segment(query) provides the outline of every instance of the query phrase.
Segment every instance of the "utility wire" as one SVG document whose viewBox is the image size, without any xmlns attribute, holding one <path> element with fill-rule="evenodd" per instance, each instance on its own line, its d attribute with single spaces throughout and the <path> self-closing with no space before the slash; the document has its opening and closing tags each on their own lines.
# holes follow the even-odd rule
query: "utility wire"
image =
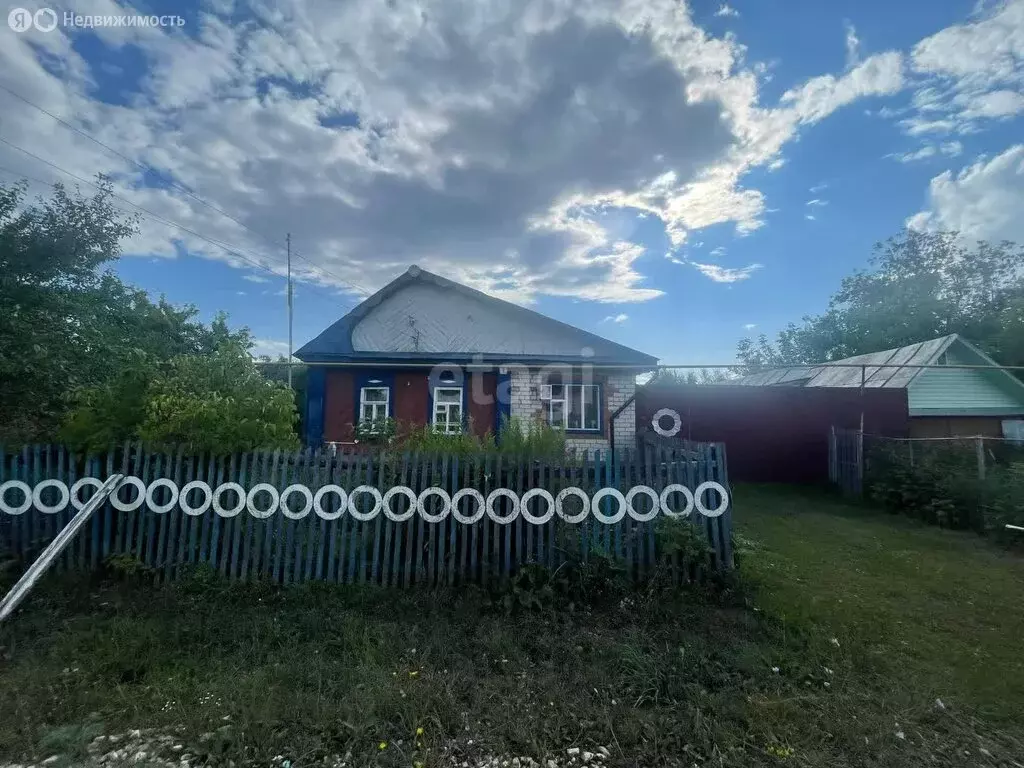
<svg viewBox="0 0 1024 768">
<path fill-rule="evenodd" d="M 152 172 L 163 178 L 171 185 L 202 205 L 219 214 L 256 236 L 283 250 L 285 245 L 250 227 L 232 215 L 205 200 L 171 177 L 164 174 L 157 169 L 142 163 L 128 156 L 98 139 L 5 85 L 0 82 L 0 88 L 21 101 L 48 116 L 73 132 L 93 142 L 141 170 Z M 306 262 L 324 274 L 343 284 L 369 295 L 373 293 L 357 283 L 344 279 L 293 250 L 292 255 Z"/>
<path fill-rule="evenodd" d="M 179 229 L 219 248 L 231 255 L 278 278 L 284 278 L 261 262 L 258 257 L 250 258 L 236 248 L 200 233 L 174 221 L 161 216 L 111 191 L 111 195 L 131 206 L 151 218 L 173 228 Z M 79 176 L 11 142 L 0 136 L 0 143 L 5 144 L 46 165 L 78 181 L 89 185 L 97 189 L 101 189 L 100 185 Z M 53 183 L 18 172 L 1 166 L 0 169 L 16 177 L 23 177 L 48 186 Z M 338 297 L 322 293 L 324 297 L 330 298 L 333 304 L 337 302 Z M 310 283 L 305 286 L 319 291 L 321 289 L 314 283 Z"/>
</svg>

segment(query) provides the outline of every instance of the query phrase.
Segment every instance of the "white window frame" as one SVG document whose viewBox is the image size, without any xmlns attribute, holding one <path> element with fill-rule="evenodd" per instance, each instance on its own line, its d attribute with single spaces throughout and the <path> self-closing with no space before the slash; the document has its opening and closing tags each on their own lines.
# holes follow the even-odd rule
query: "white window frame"
<svg viewBox="0 0 1024 768">
<path fill-rule="evenodd" d="M 465 417 L 463 404 L 464 400 L 464 391 L 462 386 L 450 385 L 441 385 L 433 388 L 431 423 L 434 431 L 446 434 L 461 434 L 463 430 L 463 421 Z M 439 395 L 440 391 L 458 392 L 458 402 L 439 402 Z M 458 407 L 460 418 L 453 424 L 451 420 L 451 410 L 452 406 Z M 444 423 L 438 422 L 438 409 L 444 410 Z"/>
<path fill-rule="evenodd" d="M 548 402 L 548 420 L 551 425 L 567 431 L 600 433 L 602 429 L 601 408 L 601 385 L 595 384 L 552 384 L 551 396 Z M 594 404 L 597 408 L 597 426 L 592 428 L 581 426 L 586 423 L 587 403 L 581 393 L 586 386 L 595 390 Z M 569 390 L 574 388 L 580 389 L 580 427 L 568 427 L 569 405 L 573 400 Z M 560 404 L 562 413 L 561 423 L 557 423 L 554 414 L 554 408 L 556 404 Z M 561 388 L 561 397 L 554 397 L 554 390 L 557 386 Z"/>
<path fill-rule="evenodd" d="M 358 423 L 363 430 L 370 434 L 378 434 L 389 417 L 390 409 L 390 387 L 383 385 L 368 385 L 360 388 Z M 385 397 L 383 401 L 366 401 L 366 393 L 371 390 L 384 391 Z M 368 420 L 363 417 L 364 409 L 367 404 L 373 408 L 374 417 Z M 378 415 L 378 408 L 383 408 L 382 416 Z"/>
</svg>

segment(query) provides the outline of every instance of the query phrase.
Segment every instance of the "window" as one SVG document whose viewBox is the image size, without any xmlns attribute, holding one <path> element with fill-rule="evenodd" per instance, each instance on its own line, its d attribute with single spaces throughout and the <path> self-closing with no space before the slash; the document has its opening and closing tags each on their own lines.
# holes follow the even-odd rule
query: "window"
<svg viewBox="0 0 1024 768">
<path fill-rule="evenodd" d="M 1014 419 L 1012 420 L 1002 420 L 1002 428 L 1003 436 L 1013 444 L 1024 445 L 1024 419 Z"/>
<path fill-rule="evenodd" d="M 599 385 L 569 384 L 552 384 L 551 389 L 551 397 L 548 404 L 549 424 L 569 430 L 600 431 L 600 394 Z"/>
<path fill-rule="evenodd" d="M 361 427 L 370 433 L 375 433 L 381 430 L 388 417 L 390 391 L 388 387 L 374 387 L 361 387 L 360 394 L 360 411 L 359 419 Z"/>
<path fill-rule="evenodd" d="M 435 431 L 450 434 L 456 434 L 462 432 L 462 411 L 463 389 L 459 387 L 436 387 L 433 393 L 433 426 Z"/>
</svg>

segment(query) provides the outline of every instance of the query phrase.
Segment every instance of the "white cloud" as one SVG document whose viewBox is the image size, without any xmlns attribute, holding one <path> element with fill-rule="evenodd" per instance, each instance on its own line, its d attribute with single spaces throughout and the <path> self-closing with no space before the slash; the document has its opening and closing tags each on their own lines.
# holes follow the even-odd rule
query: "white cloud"
<svg viewBox="0 0 1024 768">
<path fill-rule="evenodd" d="M 852 68 L 858 64 L 860 60 L 860 41 L 855 28 L 851 22 L 845 21 L 845 34 L 846 62 L 847 68 Z"/>
<path fill-rule="evenodd" d="M 738 17 L 741 15 L 738 11 L 727 4 L 721 4 L 717 11 L 715 12 L 714 16 L 719 17 Z"/>
<path fill-rule="evenodd" d="M 726 254 L 727 250 L 724 246 L 717 246 L 709 252 L 710 256 L 718 258 Z"/>
<path fill-rule="evenodd" d="M 963 147 L 959 141 L 948 141 L 938 145 L 930 144 L 924 145 L 916 150 L 903 153 L 890 153 L 884 157 L 895 159 L 904 164 L 941 155 L 948 157 L 955 157 L 962 153 Z"/>
<path fill-rule="evenodd" d="M 815 221 L 817 217 L 815 215 L 811 214 L 805 214 L 805 219 L 811 221 Z"/>
<path fill-rule="evenodd" d="M 141 170 L 0 91 L 4 137 L 87 179 L 102 171 L 114 176 L 117 194 L 260 261 L 278 275 L 284 272 L 281 232 L 296 233 L 295 277 L 361 293 L 374 290 L 414 262 L 500 296 L 525 303 L 548 294 L 601 302 L 642 302 L 663 294 L 643 273 L 644 250 L 599 217 L 607 208 L 632 207 L 660 220 L 675 250 L 703 228 L 726 223 L 742 236 L 764 226 L 765 198 L 746 176 L 754 168 L 778 168 L 784 147 L 807 127 L 860 97 L 893 92 L 903 79 L 899 53 L 873 55 L 847 72 L 793 84 L 781 101 L 768 104 L 760 92 L 770 65 L 748 61 L 748 50 L 732 35 L 715 38 L 695 24 L 686 5 L 669 0 L 529 0 L 511 5 L 495 0 L 442 0 L 425 13 L 418 6 L 353 0 L 344 3 L 284 1 L 245 9 L 211 5 L 183 30 L 116 28 L 95 30 L 107 46 L 134 46 L 142 61 L 139 90 L 126 106 L 96 100 L 95 72 L 102 62 L 81 57 L 75 31 L 8 36 L 0 50 L 0 82 L 204 198 L 242 223 L 233 222 L 167 184 L 149 185 Z M 251 271 L 252 265 L 197 237 L 147 218 L 128 253 L 172 257 L 181 249 Z M 0 146 L 0 165 L 47 179 L 60 177 L 14 151 Z M 117 13 L 110 0 L 83 0 L 76 13 Z"/>
<path fill-rule="evenodd" d="M 969 240 L 982 239 L 992 241 L 1010 240 L 1024 244 L 1024 219 L 1021 215 L 1021 202 L 1024 198 L 1024 144 L 1019 144 L 988 160 L 982 159 L 965 168 L 955 175 L 948 170 L 930 181 L 927 208 L 910 218 L 907 223 L 909 227 L 921 230 L 958 230 Z"/>
<path fill-rule="evenodd" d="M 1020 94 L 1024 86 L 1024 0 L 1003 0 L 986 9 L 982 6 L 973 20 L 947 27 L 917 43 L 910 54 L 911 67 L 918 82 L 912 105 L 916 114 L 900 123 L 909 134 L 918 135 L 928 132 L 949 132 L 966 133 L 980 130 L 987 121 L 1001 119 L 1024 112 L 1024 98 Z"/>
<path fill-rule="evenodd" d="M 971 94 L 966 100 L 966 105 L 960 115 L 964 118 L 988 118 L 995 119 L 1009 117 L 1024 112 L 1024 95 L 1018 92 L 1007 90 L 996 90 L 985 93 Z"/>
<path fill-rule="evenodd" d="M 792 89 L 783 94 L 781 101 L 786 104 L 792 104 L 801 122 L 812 123 L 819 121 L 841 107 L 863 97 L 891 94 L 901 89 L 903 84 L 903 74 L 902 55 L 893 51 L 871 56 L 839 78 L 832 75 L 824 75 L 813 78 L 798 88 Z"/>
<path fill-rule="evenodd" d="M 828 188 L 828 184 L 823 182 L 813 186 L 808 189 L 811 194 L 817 194 L 823 191 Z"/>
<path fill-rule="evenodd" d="M 267 339 L 253 339 L 253 346 L 250 350 L 250 354 L 254 357 L 267 356 L 272 360 L 276 360 L 280 357 L 288 358 L 288 342 L 279 340 Z"/>
<path fill-rule="evenodd" d="M 629 316 L 623 313 L 618 314 L 606 316 L 601 322 L 610 322 L 620 324 L 628 320 Z"/>
<path fill-rule="evenodd" d="M 758 324 L 752 323 L 747 323 L 743 325 L 744 330 L 750 331 L 756 328 Z"/>
<path fill-rule="evenodd" d="M 828 202 L 829 201 L 817 198 L 807 200 L 806 206 L 815 207 L 822 207 L 828 205 Z"/>
<path fill-rule="evenodd" d="M 940 154 L 950 157 L 955 157 L 960 155 L 963 151 L 963 146 L 961 142 L 953 140 L 955 141 L 942 142 L 939 147 Z"/>
<path fill-rule="evenodd" d="M 269 278 L 258 275 L 248 274 L 244 275 L 242 279 L 250 282 L 257 283 L 266 283 L 270 282 Z"/>
<path fill-rule="evenodd" d="M 748 279 L 754 272 L 763 266 L 759 264 L 753 264 L 740 268 L 725 268 L 718 265 L 690 262 L 694 267 L 704 275 L 714 281 L 721 283 L 732 283 Z"/>
</svg>

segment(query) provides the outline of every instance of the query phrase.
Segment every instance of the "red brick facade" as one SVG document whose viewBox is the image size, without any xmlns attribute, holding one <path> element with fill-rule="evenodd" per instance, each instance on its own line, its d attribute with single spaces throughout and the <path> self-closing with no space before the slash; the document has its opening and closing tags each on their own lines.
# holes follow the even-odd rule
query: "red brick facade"
<svg viewBox="0 0 1024 768">
<path fill-rule="evenodd" d="M 360 373 L 359 369 L 345 368 L 328 368 L 325 373 L 324 392 L 324 424 L 323 441 L 328 442 L 347 443 L 355 440 L 354 426 L 358 405 L 358 394 L 355 383 Z M 425 426 L 430 423 L 430 385 L 427 371 L 395 372 L 391 393 L 391 411 L 400 432 L 411 427 Z M 497 376 L 493 373 L 471 373 L 465 382 L 467 409 L 476 435 L 483 436 L 489 431 L 493 432 L 495 423 Z M 473 392 L 481 392 L 493 401 L 489 403 L 474 403 Z"/>
</svg>

